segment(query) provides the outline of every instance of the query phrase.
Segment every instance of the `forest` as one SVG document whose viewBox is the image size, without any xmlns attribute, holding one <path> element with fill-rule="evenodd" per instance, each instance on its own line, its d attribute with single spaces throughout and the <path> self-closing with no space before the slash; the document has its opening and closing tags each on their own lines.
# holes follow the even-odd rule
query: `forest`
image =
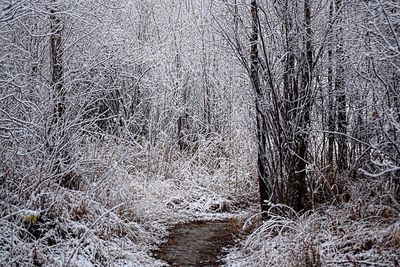
<svg viewBox="0 0 400 267">
<path fill-rule="evenodd" d="M 368 266 L 400 266 L 400 1 L 393 0 L 0 0 L 0 266 Z M 180 250 L 169 243 L 179 243 Z"/>
</svg>

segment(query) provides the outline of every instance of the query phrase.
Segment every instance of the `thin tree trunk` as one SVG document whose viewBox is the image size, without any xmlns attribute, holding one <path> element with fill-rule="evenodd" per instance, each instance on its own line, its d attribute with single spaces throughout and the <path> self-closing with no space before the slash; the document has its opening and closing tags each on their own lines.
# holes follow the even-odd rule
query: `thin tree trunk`
<svg viewBox="0 0 400 267">
<path fill-rule="evenodd" d="M 51 29 L 50 42 L 51 85 L 54 96 L 54 110 L 51 129 L 53 138 L 51 146 L 49 148 L 55 159 L 54 171 L 57 179 L 60 179 L 62 185 L 66 187 L 77 187 L 73 183 L 71 173 L 65 170 L 65 166 L 70 165 L 70 156 L 67 150 L 65 142 L 67 142 L 66 134 L 64 129 L 65 117 L 65 91 L 63 77 L 62 44 L 62 22 L 53 7 L 50 10 L 50 31 Z"/>
<path fill-rule="evenodd" d="M 299 95 L 296 100 L 298 112 L 296 110 L 295 118 L 300 117 L 298 124 L 298 131 L 300 132 L 295 133 L 294 148 L 296 154 L 291 156 L 292 160 L 291 164 L 294 168 L 294 171 L 290 175 L 289 185 L 292 193 L 291 199 L 289 202 L 295 210 L 300 211 L 307 208 L 307 198 L 306 169 L 307 163 L 306 161 L 308 145 L 308 129 L 310 122 L 310 113 L 312 97 L 311 92 L 311 84 L 313 60 L 312 42 L 311 15 L 309 0 L 304 0 L 304 14 L 305 26 L 303 63 L 301 69 L 301 85 Z"/>
<path fill-rule="evenodd" d="M 270 194 L 268 191 L 267 182 L 267 176 L 265 166 L 265 157 L 266 137 L 265 120 L 261 108 L 262 95 L 260 83 L 259 73 L 258 50 L 258 8 L 256 0 L 252 0 L 251 3 L 252 32 L 250 39 L 251 51 L 251 59 L 250 76 L 253 87 L 255 91 L 256 116 L 258 149 L 257 164 L 258 173 L 259 189 L 261 205 L 261 209 L 263 213 L 263 217 L 267 219 L 267 212 L 270 206 L 265 202 L 269 200 Z"/>
<path fill-rule="evenodd" d="M 329 44 L 328 53 L 328 64 L 327 68 L 328 82 L 328 96 L 329 100 L 328 105 L 328 132 L 329 130 L 328 137 L 328 150 L 326 158 L 328 164 L 332 169 L 333 163 L 334 146 L 335 138 L 334 134 L 336 122 L 335 117 L 334 98 L 333 87 L 333 70 L 332 66 L 333 62 L 332 39 Z M 332 2 L 329 8 L 329 23 L 332 24 L 333 22 L 333 11 L 334 7 Z"/>
<path fill-rule="evenodd" d="M 339 171 L 343 171 L 347 169 L 347 140 L 346 136 L 347 132 L 347 122 L 346 101 L 346 97 L 344 85 L 344 75 L 343 54 L 344 56 L 343 47 L 343 31 L 342 26 L 339 26 L 337 37 L 337 49 L 336 53 L 337 59 L 336 71 L 335 88 L 337 92 L 337 129 L 340 134 L 337 138 L 338 144 L 338 154 L 337 165 Z M 342 12 L 342 0 L 336 0 L 335 3 L 339 18 Z M 341 23 L 341 20 L 338 21 Z"/>
<path fill-rule="evenodd" d="M 297 197 L 295 209 L 299 211 L 307 208 L 307 203 L 306 166 L 307 153 L 309 138 L 308 130 L 310 122 L 310 116 L 312 97 L 311 87 L 313 59 L 312 37 L 311 20 L 311 13 L 310 0 L 304 0 L 304 7 L 305 31 L 304 44 L 305 48 L 304 55 L 305 57 L 302 72 L 302 84 L 301 93 L 304 100 L 303 107 L 304 105 L 303 116 L 301 126 L 302 131 L 299 136 L 298 165 L 296 169 L 296 189 Z"/>
<path fill-rule="evenodd" d="M 61 37 L 62 27 L 62 23 L 59 17 L 55 13 L 53 9 L 49 12 L 53 15 L 50 16 L 51 28 L 50 44 L 51 54 L 51 68 L 52 74 L 51 85 L 53 89 L 55 97 L 55 108 L 54 112 L 55 116 L 55 123 L 57 124 L 61 121 L 64 116 L 65 110 L 65 93 L 63 81 L 63 74 L 62 51 L 62 41 Z"/>
</svg>

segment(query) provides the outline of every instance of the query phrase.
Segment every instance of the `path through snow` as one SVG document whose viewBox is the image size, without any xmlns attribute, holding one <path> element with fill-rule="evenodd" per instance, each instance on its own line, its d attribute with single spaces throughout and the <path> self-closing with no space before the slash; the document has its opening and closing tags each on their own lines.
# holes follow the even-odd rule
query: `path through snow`
<svg viewBox="0 0 400 267">
<path fill-rule="evenodd" d="M 238 236 L 240 229 L 240 225 L 233 219 L 221 221 L 203 221 L 180 224 L 177 225 L 172 228 L 169 237 L 169 241 L 161 246 L 155 254 L 158 259 L 165 261 L 172 266 L 220 266 L 222 263 L 221 258 L 224 253 L 224 248 L 234 244 L 235 240 Z"/>
</svg>

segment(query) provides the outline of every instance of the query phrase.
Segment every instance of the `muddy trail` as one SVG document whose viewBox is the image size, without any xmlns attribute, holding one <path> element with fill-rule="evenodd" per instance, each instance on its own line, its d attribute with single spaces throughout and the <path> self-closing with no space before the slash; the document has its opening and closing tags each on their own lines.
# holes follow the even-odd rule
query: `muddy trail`
<svg viewBox="0 0 400 267">
<path fill-rule="evenodd" d="M 171 229 L 168 242 L 160 246 L 158 251 L 155 252 L 155 257 L 166 262 L 171 266 L 221 266 L 223 263 L 221 259 L 224 254 L 224 248 L 234 245 L 235 241 L 239 235 L 240 229 L 240 225 L 234 220 L 226 220 L 222 221 L 204 221 L 181 224 L 176 225 Z"/>
</svg>

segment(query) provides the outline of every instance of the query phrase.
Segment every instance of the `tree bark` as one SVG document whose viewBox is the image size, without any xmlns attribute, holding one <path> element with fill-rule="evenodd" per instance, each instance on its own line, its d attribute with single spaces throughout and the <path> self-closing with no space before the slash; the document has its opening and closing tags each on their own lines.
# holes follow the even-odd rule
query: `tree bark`
<svg viewBox="0 0 400 267">
<path fill-rule="evenodd" d="M 50 50 L 51 82 L 51 86 L 54 96 L 54 108 L 51 131 L 51 135 L 53 139 L 49 149 L 55 161 L 54 166 L 54 172 L 61 185 L 70 188 L 76 188 L 78 185 L 73 184 L 71 172 L 65 170 L 65 166 L 70 165 L 70 156 L 67 150 L 66 142 L 68 142 L 64 128 L 65 120 L 65 90 L 63 77 L 62 44 L 62 31 L 63 25 L 61 20 L 53 6 L 50 11 L 50 28 L 51 32 L 50 37 Z"/>
<path fill-rule="evenodd" d="M 298 155 L 296 171 L 296 180 L 295 187 L 297 195 L 296 203 L 293 207 L 299 211 L 307 208 L 307 188 L 306 179 L 307 153 L 309 138 L 309 132 L 310 116 L 312 100 L 311 83 L 312 79 L 313 57 L 312 36 L 311 21 L 311 13 L 310 0 L 304 0 L 304 19 L 305 23 L 304 50 L 304 61 L 302 69 L 301 97 L 305 101 L 301 104 L 304 107 L 300 130 L 299 140 Z"/>
<path fill-rule="evenodd" d="M 50 15 L 51 28 L 50 45 L 51 67 L 52 75 L 51 84 L 55 97 L 55 108 L 54 112 L 55 116 L 55 123 L 58 124 L 60 120 L 64 117 L 65 109 L 65 91 L 63 81 L 63 73 L 62 50 L 62 41 L 61 37 L 62 29 L 62 23 L 60 19 L 55 13 L 54 8 L 50 10 L 51 16 Z"/>
<path fill-rule="evenodd" d="M 344 56 L 343 47 L 343 31 L 342 26 L 339 26 L 337 37 L 337 46 L 336 57 L 337 55 L 336 70 L 335 89 L 337 92 L 337 129 L 340 134 L 337 138 L 338 146 L 338 157 L 337 161 L 338 171 L 343 171 L 347 169 L 347 136 L 346 138 L 347 130 L 347 120 L 346 101 L 346 97 L 344 83 L 344 75 L 343 54 Z M 342 11 L 342 0 L 335 0 L 337 14 L 340 18 Z M 341 19 L 339 19 L 339 23 L 341 23 Z"/>
<path fill-rule="evenodd" d="M 332 39 L 334 38 L 330 38 L 328 50 L 328 64 L 327 68 L 328 88 L 328 116 L 327 127 L 329 132 L 328 135 L 328 149 L 326 159 L 327 163 L 331 168 L 333 167 L 335 136 L 334 134 L 336 123 L 334 103 L 333 80 L 333 70 L 332 66 L 333 62 Z M 334 7 L 332 2 L 329 7 L 329 23 L 332 24 L 333 22 L 333 11 Z"/>
<path fill-rule="evenodd" d="M 270 197 L 270 192 L 268 192 L 267 179 L 267 175 L 265 165 L 266 130 L 264 114 L 261 109 L 262 93 L 260 82 L 259 71 L 258 46 L 258 6 L 256 0 L 252 0 L 251 3 L 252 32 L 250 38 L 250 61 L 250 76 L 253 88 L 255 92 L 256 119 L 258 148 L 257 153 L 257 164 L 259 187 L 260 201 L 264 219 L 268 218 L 268 214 L 269 206 L 267 202 Z"/>
<path fill-rule="evenodd" d="M 291 206 L 298 212 L 307 208 L 307 198 L 306 171 L 307 161 L 306 163 L 308 144 L 308 129 L 310 122 L 310 112 L 312 99 L 311 88 L 313 57 L 312 44 L 311 37 L 312 39 L 311 20 L 311 10 L 309 0 L 304 0 L 304 9 L 305 33 L 303 39 L 304 45 L 303 60 L 301 70 L 301 86 L 298 98 L 296 101 L 297 105 L 296 117 L 300 116 L 300 119 L 298 123 L 298 127 L 294 142 L 296 155 L 292 155 L 292 157 L 294 168 L 294 172 L 290 176 L 294 178 L 289 185 L 292 189 L 293 194 Z"/>
</svg>

